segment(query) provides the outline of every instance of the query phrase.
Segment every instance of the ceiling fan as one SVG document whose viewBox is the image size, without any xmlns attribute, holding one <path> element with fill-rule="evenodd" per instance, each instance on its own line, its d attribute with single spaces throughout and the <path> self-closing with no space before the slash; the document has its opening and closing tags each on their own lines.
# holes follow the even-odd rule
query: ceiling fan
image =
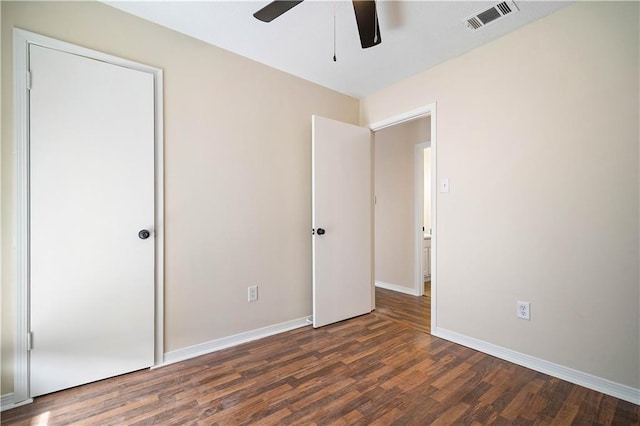
<svg viewBox="0 0 640 426">
<path fill-rule="evenodd" d="M 381 43 L 381 38 L 375 0 L 352 0 L 362 49 L 367 48 L 377 45 Z M 263 22 L 270 22 L 304 1 L 302 0 L 275 0 L 253 14 L 254 17 Z"/>
</svg>

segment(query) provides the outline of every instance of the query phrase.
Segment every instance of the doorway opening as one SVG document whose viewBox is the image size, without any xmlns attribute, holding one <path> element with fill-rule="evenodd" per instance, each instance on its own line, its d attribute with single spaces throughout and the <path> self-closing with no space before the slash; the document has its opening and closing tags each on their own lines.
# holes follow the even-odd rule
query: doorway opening
<svg viewBox="0 0 640 426">
<path fill-rule="evenodd" d="M 390 290 L 420 298 L 421 310 L 419 319 L 421 328 L 425 325 L 428 332 L 435 329 L 436 309 L 436 195 L 436 156 L 435 103 L 368 126 L 374 133 L 374 185 L 375 189 L 374 208 L 375 261 L 374 278 L 377 293 Z"/>
</svg>

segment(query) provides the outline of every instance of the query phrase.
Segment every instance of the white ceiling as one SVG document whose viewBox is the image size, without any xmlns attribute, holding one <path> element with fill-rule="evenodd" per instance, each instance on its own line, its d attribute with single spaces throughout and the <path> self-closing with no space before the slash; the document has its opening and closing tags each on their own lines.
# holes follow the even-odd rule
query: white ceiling
<svg viewBox="0 0 640 426">
<path fill-rule="evenodd" d="M 104 1 L 109 5 L 273 67 L 343 93 L 359 98 L 373 93 L 396 82 L 460 55 L 570 4 L 566 1 L 515 1 L 520 11 L 506 16 L 476 31 L 467 30 L 464 19 L 497 3 L 484 1 L 377 1 L 382 43 L 369 49 L 360 48 L 353 8 L 350 1 L 320 1 L 306 0 L 270 23 L 262 23 L 251 15 L 269 1 Z M 337 62 L 333 62 L 333 20 L 334 6 L 336 17 L 336 40 Z"/>
</svg>

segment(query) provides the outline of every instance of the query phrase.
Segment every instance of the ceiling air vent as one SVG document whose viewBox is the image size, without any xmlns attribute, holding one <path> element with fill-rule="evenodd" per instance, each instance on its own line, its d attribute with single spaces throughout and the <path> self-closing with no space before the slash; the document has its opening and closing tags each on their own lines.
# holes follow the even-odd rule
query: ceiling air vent
<svg viewBox="0 0 640 426">
<path fill-rule="evenodd" d="M 519 10 L 513 1 L 505 1 L 497 4 L 488 9 L 475 14 L 467 18 L 463 21 L 469 29 L 476 30 L 485 26 L 507 15 Z"/>
</svg>

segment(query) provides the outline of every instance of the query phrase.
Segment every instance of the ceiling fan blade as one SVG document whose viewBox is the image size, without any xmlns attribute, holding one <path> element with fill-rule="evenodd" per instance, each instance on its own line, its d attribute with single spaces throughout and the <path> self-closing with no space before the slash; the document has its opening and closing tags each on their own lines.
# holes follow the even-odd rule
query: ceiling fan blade
<svg viewBox="0 0 640 426">
<path fill-rule="evenodd" d="M 275 0 L 268 4 L 264 7 L 252 15 L 260 21 L 266 22 L 270 22 L 276 18 L 283 14 L 303 1 L 304 0 Z"/>
<path fill-rule="evenodd" d="M 376 4 L 375 0 L 352 0 L 362 48 L 368 48 L 377 45 L 381 43 L 381 38 L 379 24 L 377 15 Z"/>
</svg>

